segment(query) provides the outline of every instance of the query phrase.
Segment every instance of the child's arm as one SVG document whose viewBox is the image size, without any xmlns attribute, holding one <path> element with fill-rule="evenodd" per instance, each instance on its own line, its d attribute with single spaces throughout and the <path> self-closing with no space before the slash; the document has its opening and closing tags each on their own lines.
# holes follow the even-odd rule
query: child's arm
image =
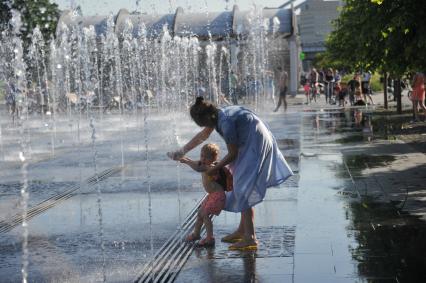
<svg viewBox="0 0 426 283">
<path fill-rule="evenodd" d="M 207 167 L 203 165 L 202 165 L 200 161 L 195 161 L 185 156 L 178 160 L 182 163 L 186 164 L 191 167 L 194 171 L 201 172 L 203 172 L 207 170 Z"/>
</svg>

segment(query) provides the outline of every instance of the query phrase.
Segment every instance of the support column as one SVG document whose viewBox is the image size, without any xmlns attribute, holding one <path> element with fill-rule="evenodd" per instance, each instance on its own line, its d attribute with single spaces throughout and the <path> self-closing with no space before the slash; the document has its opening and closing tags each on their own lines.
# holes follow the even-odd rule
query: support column
<svg viewBox="0 0 426 283">
<path fill-rule="evenodd" d="M 289 84 L 290 82 L 289 89 L 289 93 L 293 96 L 297 94 L 298 84 L 298 67 L 299 63 L 298 50 L 295 36 L 293 35 L 289 40 L 289 47 L 290 65 Z"/>
<path fill-rule="evenodd" d="M 237 71 L 238 63 L 238 56 L 237 56 L 239 52 L 239 47 L 237 47 L 236 42 L 232 42 L 231 44 L 230 51 L 230 57 L 231 69 L 235 72 Z"/>
</svg>

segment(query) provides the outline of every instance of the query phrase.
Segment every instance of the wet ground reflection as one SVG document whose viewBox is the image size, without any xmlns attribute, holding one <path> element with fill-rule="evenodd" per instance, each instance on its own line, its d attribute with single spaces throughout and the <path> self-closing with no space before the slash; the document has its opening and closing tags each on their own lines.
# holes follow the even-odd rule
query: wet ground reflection
<svg viewBox="0 0 426 283">
<path fill-rule="evenodd" d="M 349 206 L 356 240 L 360 243 L 358 247 L 352 250 L 353 257 L 358 263 L 358 271 L 360 275 L 374 282 L 380 279 L 391 279 L 397 282 L 425 282 L 426 276 L 426 225 L 414 217 L 404 216 L 400 216 L 395 209 L 395 208 L 388 204 L 384 204 L 367 202 L 360 203 L 353 203 Z"/>
<path fill-rule="evenodd" d="M 338 193 L 347 200 L 346 216 L 349 221 L 347 228 L 348 236 L 353 236 L 357 244 L 350 246 L 350 251 L 360 280 L 368 282 L 426 282 L 426 223 L 413 216 L 407 215 L 403 210 L 405 202 L 411 193 L 423 188 L 409 188 L 407 184 L 411 180 L 392 180 L 392 172 L 384 170 L 379 172 L 366 174 L 364 170 L 378 168 L 385 168 L 394 162 L 402 152 L 398 152 L 397 145 L 389 144 L 388 148 L 380 148 L 388 145 L 372 145 L 372 150 L 368 152 L 361 146 L 374 141 L 385 141 L 394 140 L 393 131 L 403 127 L 403 121 L 396 122 L 385 115 L 374 115 L 366 109 L 349 109 L 337 111 L 321 111 L 307 116 L 309 122 L 305 123 L 313 128 L 310 132 L 305 129 L 306 134 L 307 147 L 320 154 L 342 153 L 342 163 L 334 162 L 330 164 L 335 172 L 335 177 L 344 180 L 344 189 Z M 399 196 L 399 201 L 395 201 L 388 190 L 391 185 L 401 186 L 403 197 Z M 409 168 L 405 171 L 419 170 L 424 172 L 424 165 L 416 168 Z M 317 150 L 326 147 L 326 151 Z M 392 154 L 382 154 L 387 151 Z"/>
</svg>

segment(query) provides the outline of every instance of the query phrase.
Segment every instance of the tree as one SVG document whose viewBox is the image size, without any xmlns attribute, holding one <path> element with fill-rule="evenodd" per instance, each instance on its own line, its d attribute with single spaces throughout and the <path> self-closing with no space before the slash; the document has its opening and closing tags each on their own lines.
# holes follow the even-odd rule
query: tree
<svg viewBox="0 0 426 283">
<path fill-rule="evenodd" d="M 396 76 L 400 76 L 409 71 L 416 70 L 426 70 L 426 11 L 423 0 L 345 0 L 345 4 L 339 17 L 334 23 L 335 29 L 327 40 L 328 54 L 330 58 L 350 64 L 356 68 L 363 68 L 373 70 L 386 70 Z"/>
<path fill-rule="evenodd" d="M 355 68 L 360 68 L 385 73 L 389 72 L 396 79 L 396 92 L 398 99 L 397 109 L 401 112 L 401 104 L 399 82 L 399 78 L 408 72 L 426 70 L 426 9 L 424 9 L 424 0 L 345 0 L 345 4 L 339 17 L 334 23 L 335 29 L 330 35 L 326 44 L 328 48 L 327 57 L 345 64 L 350 64 Z"/>
<path fill-rule="evenodd" d="M 23 25 L 21 29 L 22 37 L 25 46 L 28 47 L 31 38 L 32 32 L 37 25 L 39 27 L 46 41 L 50 40 L 51 36 L 55 34 L 57 22 L 59 17 L 60 12 L 56 3 L 52 3 L 48 0 L 10 0 L 8 1 L 0 1 L 0 30 L 4 30 L 8 29 L 12 9 L 19 11 L 21 14 Z"/>
</svg>

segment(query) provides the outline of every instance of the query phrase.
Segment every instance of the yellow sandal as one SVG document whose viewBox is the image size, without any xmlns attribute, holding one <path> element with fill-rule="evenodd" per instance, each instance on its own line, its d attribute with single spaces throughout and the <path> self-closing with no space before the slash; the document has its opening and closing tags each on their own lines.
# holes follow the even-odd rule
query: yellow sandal
<svg viewBox="0 0 426 283">
<path fill-rule="evenodd" d="M 242 237 L 238 236 L 234 236 L 228 235 L 222 238 L 221 239 L 222 242 L 229 243 L 236 243 L 242 240 Z"/>
<path fill-rule="evenodd" d="M 253 243 L 246 245 L 242 245 L 241 243 L 237 243 L 237 244 L 232 245 L 227 249 L 231 250 L 248 251 L 253 251 L 257 250 L 258 246 L 258 244 L 256 243 L 253 244 Z"/>
</svg>

